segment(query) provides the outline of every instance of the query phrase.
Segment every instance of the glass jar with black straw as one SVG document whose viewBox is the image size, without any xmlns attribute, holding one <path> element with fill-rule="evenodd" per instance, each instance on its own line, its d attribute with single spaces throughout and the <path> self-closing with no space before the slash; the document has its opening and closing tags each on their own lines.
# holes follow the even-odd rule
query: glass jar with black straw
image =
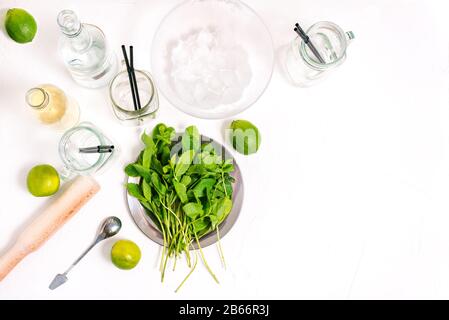
<svg viewBox="0 0 449 320">
<path fill-rule="evenodd" d="M 129 57 L 125 45 L 122 45 L 123 61 L 124 70 L 118 73 L 111 82 L 109 89 L 109 94 L 114 114 L 122 124 L 130 126 L 139 126 L 144 124 L 147 120 L 155 118 L 159 105 L 159 100 L 156 87 L 150 74 L 146 71 L 135 69 L 134 64 L 134 48 L 130 45 L 129 52 Z"/>
<path fill-rule="evenodd" d="M 314 24 L 305 32 L 297 22 L 293 30 L 294 30 L 298 36 L 293 41 L 286 54 L 285 66 L 289 76 L 293 83 L 299 86 L 306 87 L 316 84 L 343 63 L 346 59 L 346 49 L 354 38 L 354 33 L 350 31 L 345 33 L 339 26 L 334 23 L 326 21 L 322 21 Z"/>
</svg>

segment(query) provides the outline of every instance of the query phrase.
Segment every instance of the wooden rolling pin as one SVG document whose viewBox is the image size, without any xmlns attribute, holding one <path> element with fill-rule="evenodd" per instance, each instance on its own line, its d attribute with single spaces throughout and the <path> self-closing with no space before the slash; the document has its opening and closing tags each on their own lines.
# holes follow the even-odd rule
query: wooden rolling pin
<svg viewBox="0 0 449 320">
<path fill-rule="evenodd" d="M 78 212 L 80 208 L 98 192 L 100 188 L 99 184 L 92 177 L 84 176 L 78 176 L 73 180 L 64 192 L 60 195 L 21 233 L 16 242 L 0 259 L 0 281 L 2 281 L 17 264 L 25 257 L 32 252 L 36 250 L 43 244 L 62 226 L 72 217 Z"/>
</svg>

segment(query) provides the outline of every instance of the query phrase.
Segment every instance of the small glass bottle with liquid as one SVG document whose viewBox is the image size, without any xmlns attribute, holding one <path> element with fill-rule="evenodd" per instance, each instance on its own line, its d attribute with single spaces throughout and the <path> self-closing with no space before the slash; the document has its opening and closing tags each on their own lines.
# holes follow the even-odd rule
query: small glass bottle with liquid
<svg viewBox="0 0 449 320">
<path fill-rule="evenodd" d="M 78 104 L 71 98 L 66 96 L 66 95 L 62 90 L 55 86 L 50 84 L 43 84 L 29 90 L 26 94 L 26 103 L 30 106 L 41 123 L 50 126 L 59 131 L 65 130 L 74 126 L 78 123 L 80 114 Z"/>
<path fill-rule="evenodd" d="M 58 16 L 57 21 L 62 33 L 59 43 L 59 51 L 65 64 L 75 81 L 82 86 L 89 88 L 98 88 L 108 85 L 111 79 L 116 75 L 118 68 L 118 63 L 117 58 L 108 45 L 104 33 L 96 26 L 89 24 L 81 24 L 74 12 L 70 10 L 62 10 Z"/>
</svg>

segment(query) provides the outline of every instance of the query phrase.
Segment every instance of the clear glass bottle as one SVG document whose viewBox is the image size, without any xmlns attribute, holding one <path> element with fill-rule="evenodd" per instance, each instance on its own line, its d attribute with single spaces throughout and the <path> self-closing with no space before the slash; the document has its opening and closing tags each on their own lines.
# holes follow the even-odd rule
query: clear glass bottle
<svg viewBox="0 0 449 320">
<path fill-rule="evenodd" d="M 29 90 L 26 94 L 26 102 L 32 109 L 41 123 L 52 127 L 58 130 L 65 130 L 76 125 L 78 123 L 80 114 L 78 105 L 75 100 L 67 96 L 62 90 L 55 86 L 50 84 L 43 84 Z"/>
<path fill-rule="evenodd" d="M 80 23 L 75 13 L 70 10 L 62 10 L 58 16 L 57 21 L 62 33 L 59 43 L 59 51 L 66 66 L 70 72 L 74 80 L 81 85 L 88 88 L 99 88 L 107 85 L 117 72 L 118 66 L 116 55 L 109 48 L 104 34 L 99 28 L 93 25 Z"/>
</svg>

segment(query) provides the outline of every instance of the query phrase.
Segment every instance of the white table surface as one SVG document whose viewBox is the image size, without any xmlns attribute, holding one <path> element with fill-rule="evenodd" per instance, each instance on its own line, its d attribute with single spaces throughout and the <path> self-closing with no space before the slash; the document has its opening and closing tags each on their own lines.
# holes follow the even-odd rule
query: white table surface
<svg viewBox="0 0 449 320">
<path fill-rule="evenodd" d="M 65 8 L 73 8 L 84 21 L 100 25 L 119 55 L 121 44 L 134 44 L 137 64 L 146 69 L 150 68 L 149 48 L 156 28 L 163 17 L 179 1 L 155 0 L 76 1 L 60 0 L 22 1 L 0 0 L 0 8 L 24 7 L 34 15 L 38 23 L 38 33 L 32 44 L 20 45 L 13 42 L 0 31 L 0 113 L 1 163 L 0 250 L 6 249 L 24 225 L 32 219 L 49 199 L 35 198 L 26 191 L 25 176 L 33 165 L 46 162 L 60 167 L 57 149 L 60 135 L 37 123 L 23 101 L 26 90 L 40 83 L 55 83 L 81 104 L 82 120 L 92 121 L 114 139 L 121 148 L 121 158 L 99 179 L 102 191 L 38 251 L 25 259 L 0 285 L 0 299 L 122 299 L 339 298 L 449 298 L 449 25 L 447 1 L 388 0 L 315 0 L 245 1 L 263 17 L 272 33 L 277 51 L 293 38 L 292 25 L 298 20 L 306 27 L 319 20 L 330 20 L 355 33 L 356 39 L 349 49 L 347 62 L 326 81 L 313 88 L 301 89 L 288 84 L 277 64 L 270 86 L 257 104 L 236 117 L 250 120 L 260 127 L 263 137 L 260 151 L 251 157 L 237 156 L 245 182 L 244 206 L 237 224 L 223 240 L 228 269 L 221 268 L 217 249 L 213 246 L 203 250 L 221 282 L 217 286 L 201 264 L 178 295 L 173 291 L 189 269 L 181 267 L 161 284 L 158 269 L 159 247 L 141 233 L 129 216 L 124 197 L 122 166 L 134 158 L 139 147 L 139 129 L 123 127 L 113 118 L 105 89 L 91 90 L 81 88 L 72 81 L 57 55 L 58 28 L 55 21 L 58 12 Z M 117 215 L 125 224 L 118 238 L 132 239 L 141 247 L 143 254 L 140 264 L 133 271 L 122 271 L 113 266 L 108 257 L 114 238 L 99 245 L 71 273 L 69 282 L 55 291 L 47 288 L 54 275 L 63 271 L 91 241 L 100 220 L 109 215 Z M 179 129 L 194 123 L 205 134 L 222 142 L 222 127 L 231 120 L 200 120 L 181 113 L 162 98 L 158 122 L 164 122 Z"/>
</svg>

